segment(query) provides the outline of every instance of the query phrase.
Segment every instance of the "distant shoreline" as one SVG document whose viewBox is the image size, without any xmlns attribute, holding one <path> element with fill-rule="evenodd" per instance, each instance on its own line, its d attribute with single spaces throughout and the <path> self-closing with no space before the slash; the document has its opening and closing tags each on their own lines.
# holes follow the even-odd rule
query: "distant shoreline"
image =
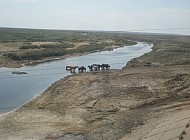
<svg viewBox="0 0 190 140">
<path fill-rule="evenodd" d="M 42 60 L 32 61 L 28 62 L 30 61 L 11 61 L 5 64 L 0 63 L 0 68 L 20 68 L 24 66 L 34 66 L 39 64 L 46 63 L 59 60 L 65 59 L 78 56 L 81 56 L 97 52 L 110 51 L 110 48 L 108 48 L 104 50 L 98 50 L 90 52 L 78 53 L 72 54 L 68 54 L 63 56 L 55 57 L 46 58 Z M 115 49 L 124 47 L 129 46 L 134 46 L 132 45 L 128 45 L 124 46 L 112 46 L 112 49 Z M 135 43 L 134 45 L 136 45 Z"/>
</svg>

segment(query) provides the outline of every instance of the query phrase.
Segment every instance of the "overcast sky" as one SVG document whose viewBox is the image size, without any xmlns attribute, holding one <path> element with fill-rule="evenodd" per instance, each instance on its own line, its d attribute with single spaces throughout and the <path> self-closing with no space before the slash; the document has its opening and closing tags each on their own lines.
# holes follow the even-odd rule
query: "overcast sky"
<svg viewBox="0 0 190 140">
<path fill-rule="evenodd" d="M 171 28 L 185 28 L 190 27 L 190 0 L 0 0 L 0 27 L 13 27 L 32 28 L 55 29 L 88 30 L 100 30 L 123 31 L 140 30 L 144 29 Z M 162 32 L 166 33 L 189 34 L 190 36 L 190 28 L 185 30 L 173 30 L 151 31 L 145 31 L 148 32 Z"/>
</svg>

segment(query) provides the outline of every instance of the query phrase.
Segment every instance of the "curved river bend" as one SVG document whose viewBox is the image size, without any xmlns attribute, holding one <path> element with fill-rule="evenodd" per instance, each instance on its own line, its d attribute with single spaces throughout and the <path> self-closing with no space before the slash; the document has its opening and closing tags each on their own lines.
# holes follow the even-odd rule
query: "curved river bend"
<svg viewBox="0 0 190 140">
<path fill-rule="evenodd" d="M 151 51 L 152 45 L 146 43 L 138 42 L 138 44 L 115 49 L 112 51 L 106 51 L 93 53 L 81 56 L 78 56 L 65 59 L 41 64 L 34 66 L 25 66 L 21 68 L 0 68 L 0 114 L 13 110 L 9 107 L 18 107 L 39 95 L 41 93 L 46 89 L 53 83 L 66 76 L 70 74 L 69 72 L 66 72 L 65 67 L 69 65 L 87 66 L 96 63 L 100 64 L 105 63 L 109 63 L 112 69 L 120 69 L 125 66 L 127 62 L 133 58 L 138 57 L 146 53 Z M 20 71 L 28 73 L 27 75 L 14 75 L 11 73 L 16 71 Z"/>
</svg>

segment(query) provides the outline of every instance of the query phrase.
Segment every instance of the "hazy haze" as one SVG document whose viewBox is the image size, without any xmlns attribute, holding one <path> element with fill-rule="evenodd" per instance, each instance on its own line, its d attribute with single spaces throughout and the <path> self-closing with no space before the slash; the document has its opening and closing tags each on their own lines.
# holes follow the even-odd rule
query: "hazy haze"
<svg viewBox="0 0 190 140">
<path fill-rule="evenodd" d="M 146 29 L 169 28 L 185 28 L 190 27 L 190 0 L 0 0 L 0 27 L 44 28 L 48 29 L 85 30 L 101 30 L 122 31 L 126 31 Z M 185 30 L 173 30 L 151 31 L 146 32 L 162 32 L 167 33 L 186 34 L 190 34 L 190 28 Z"/>
</svg>

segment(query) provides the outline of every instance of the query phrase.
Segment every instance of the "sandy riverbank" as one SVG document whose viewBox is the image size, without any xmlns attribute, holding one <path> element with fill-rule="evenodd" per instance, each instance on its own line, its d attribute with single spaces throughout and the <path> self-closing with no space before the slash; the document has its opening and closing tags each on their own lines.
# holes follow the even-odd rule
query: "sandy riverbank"
<svg viewBox="0 0 190 140">
<path fill-rule="evenodd" d="M 136 68 L 129 68 L 125 70 L 82 74 L 77 74 L 73 76 L 69 76 L 53 84 L 45 92 L 35 99 L 13 112 L 7 114 L 0 117 L 0 139 L 61 139 L 65 140 L 70 139 L 123 139 L 131 137 L 134 139 L 145 138 L 152 129 L 157 125 L 160 120 L 164 119 L 168 115 L 174 115 L 174 113 L 182 111 L 185 107 L 188 108 L 188 99 L 190 83 L 190 66 L 169 66 L 167 67 L 155 67 L 150 68 L 144 67 L 140 69 Z M 179 103 L 184 104 L 180 106 L 175 106 Z M 135 138 L 133 134 L 137 134 Z"/>
</svg>

